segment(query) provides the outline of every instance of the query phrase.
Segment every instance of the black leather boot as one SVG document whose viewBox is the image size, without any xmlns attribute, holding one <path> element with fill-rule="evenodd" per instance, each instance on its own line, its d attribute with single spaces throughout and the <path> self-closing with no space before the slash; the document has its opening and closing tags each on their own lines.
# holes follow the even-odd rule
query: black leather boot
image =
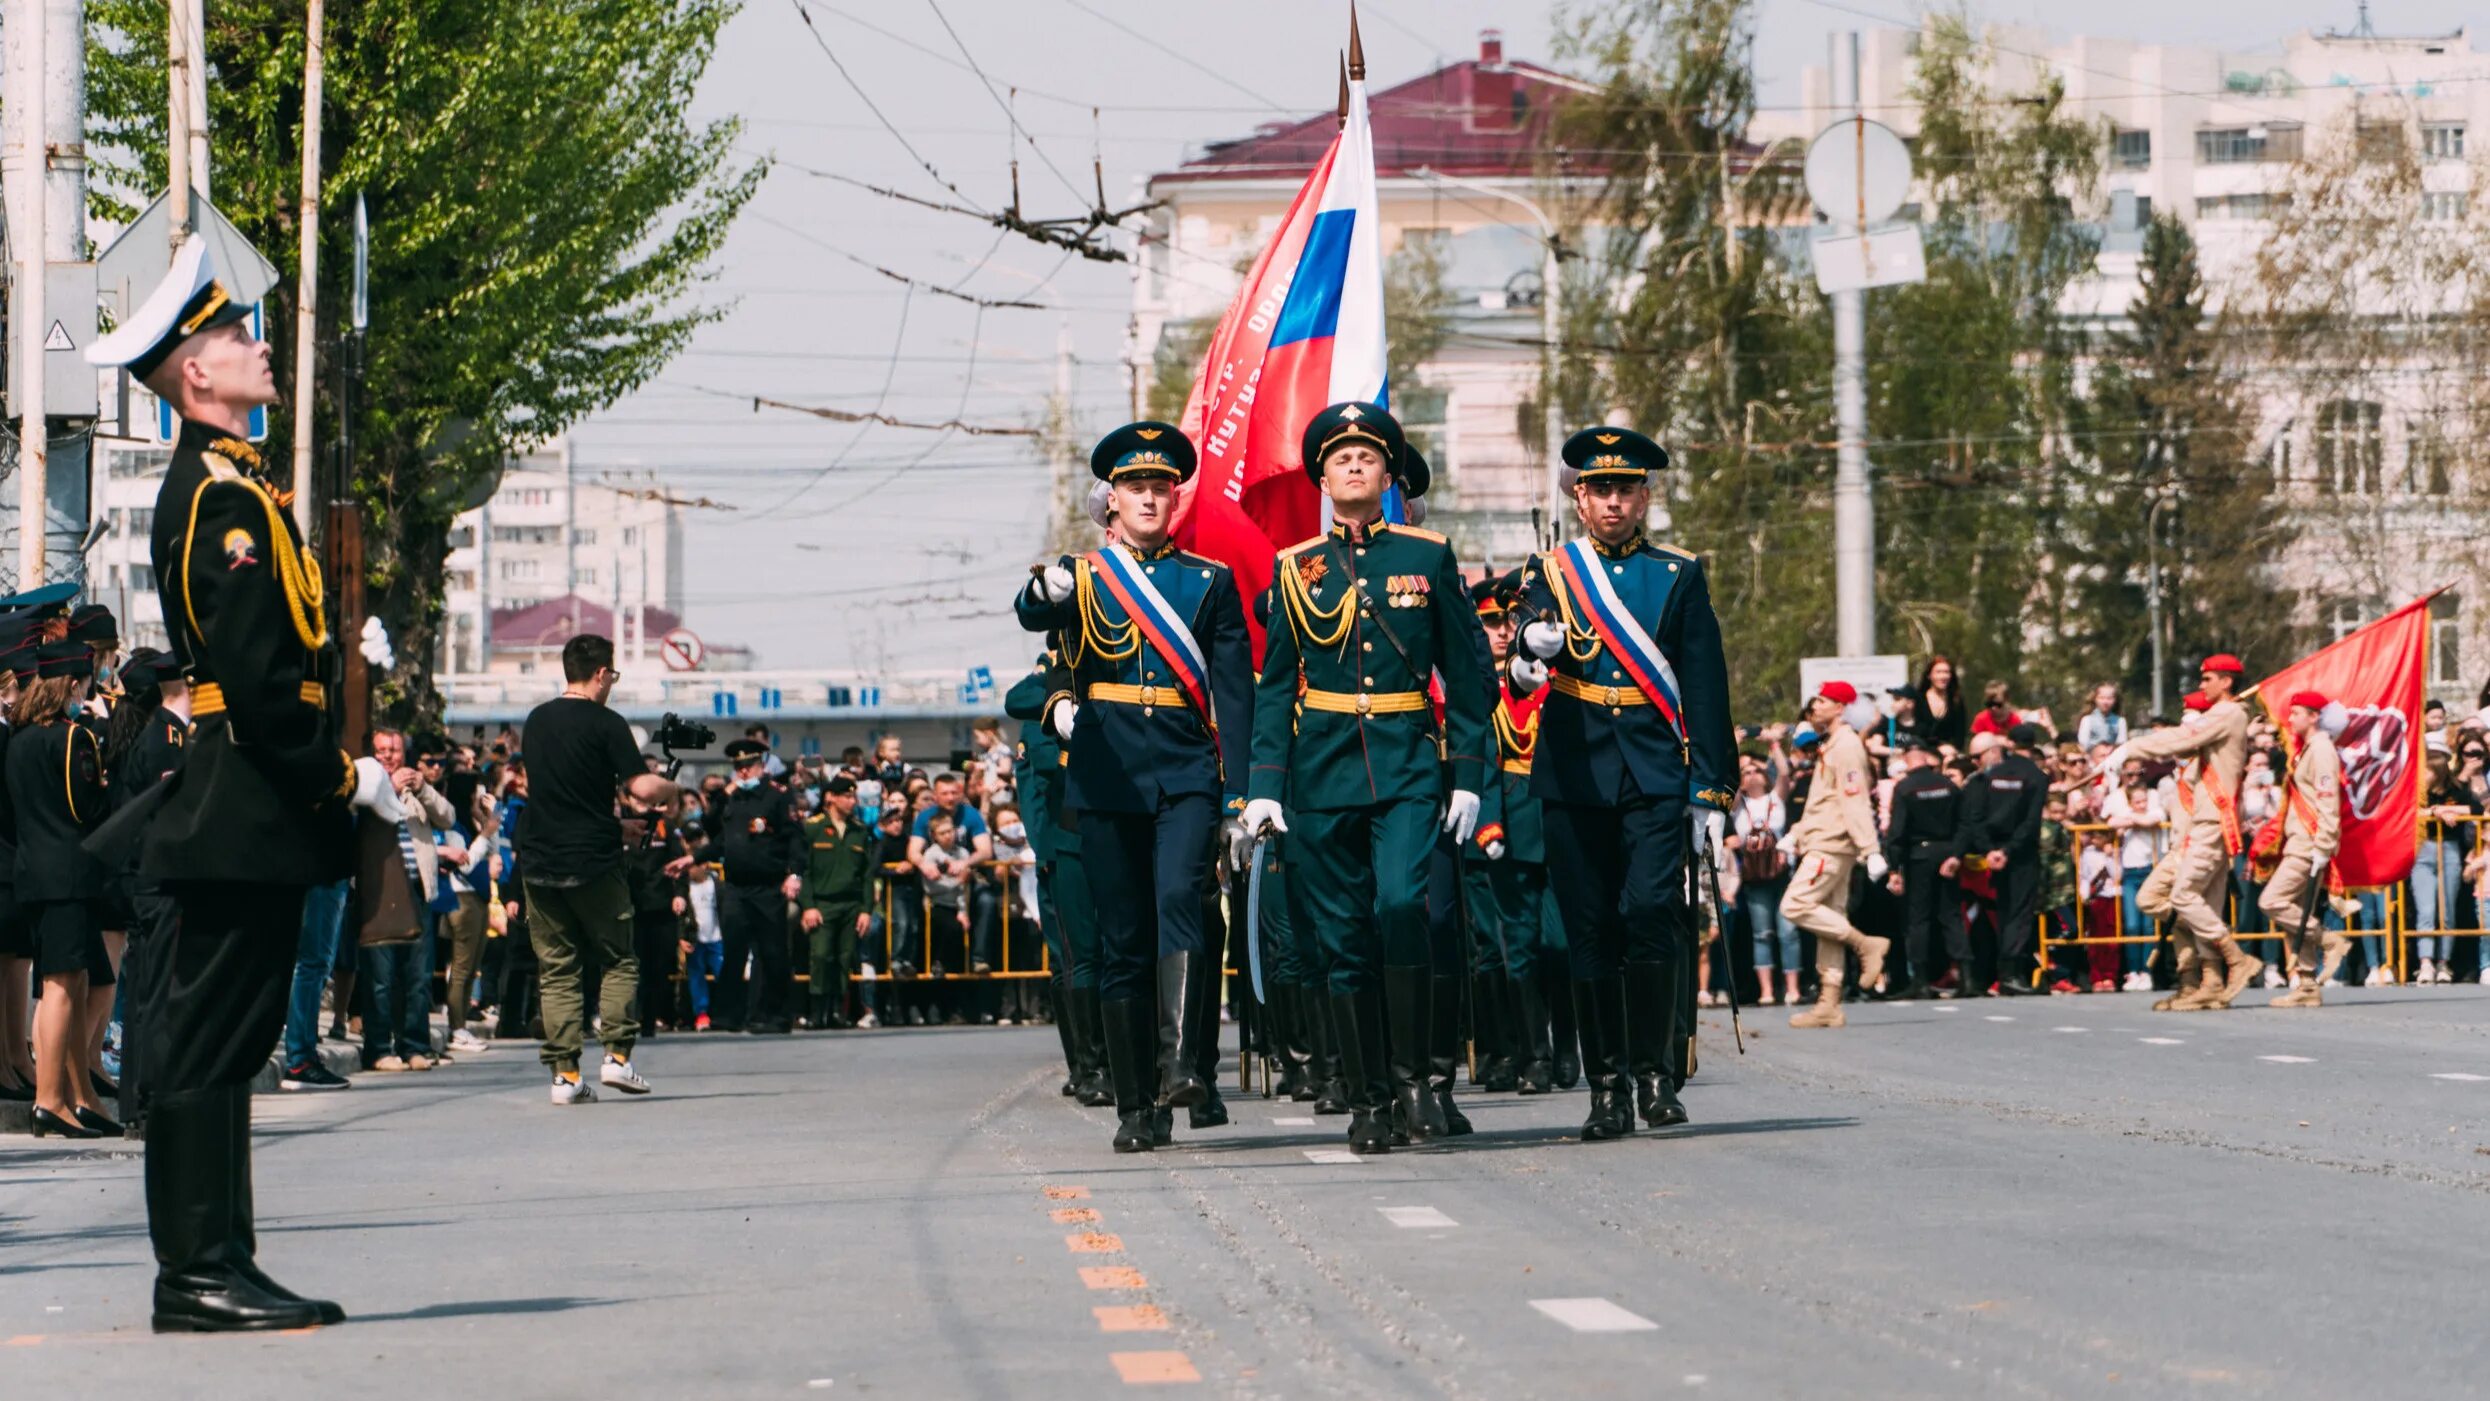
<svg viewBox="0 0 2490 1401">
<path fill-rule="evenodd" d="M 1388 966 L 1382 971 L 1388 1043 L 1386 1053 L 1391 1100 L 1397 1123 L 1415 1144 L 1446 1135 L 1442 1111 L 1428 1090 L 1432 977 L 1426 965 Z"/>
<path fill-rule="evenodd" d="M 1057 1013 L 1054 1022 L 1068 1073 L 1058 1091 L 1062 1097 L 1077 1097 L 1084 1077 L 1084 1053 L 1080 1043 L 1076 1020 L 1069 1012 L 1069 991 L 1065 976 L 1058 972 L 1050 980 L 1054 985 L 1054 997 Z"/>
<path fill-rule="evenodd" d="M 1103 1000 L 1100 1005 L 1105 1055 L 1119 1124 L 1112 1142 L 1116 1153 L 1148 1152 L 1153 1146 L 1150 1078 L 1155 1072 L 1155 1048 L 1157 1033 L 1155 1018 L 1140 1002 L 1132 1000 Z"/>
<path fill-rule="evenodd" d="M 1341 1051 L 1347 1025 L 1338 1021 L 1337 1010 L 1341 1003 L 1326 981 L 1306 990 L 1312 1058 L 1308 1074 L 1315 1091 L 1312 1111 L 1317 1117 L 1351 1114 Z"/>
<path fill-rule="evenodd" d="M 1389 1086 L 1386 1078 L 1384 994 L 1380 988 L 1370 986 L 1354 994 L 1330 993 L 1328 1000 L 1337 1041 L 1341 1085 L 1350 1119 L 1346 1136 L 1351 1151 L 1363 1154 L 1387 1153 L 1391 1145 L 1388 1118 Z"/>
<path fill-rule="evenodd" d="M 1622 980 L 1612 977 L 1572 985 L 1582 1056 L 1582 1070 L 1590 1089 L 1590 1104 L 1581 1135 L 1585 1142 L 1613 1139 L 1633 1132 L 1632 1105 L 1621 1064 L 1624 1014 Z"/>
<path fill-rule="evenodd" d="M 307 1303 L 318 1312 L 323 1326 L 345 1322 L 346 1314 L 340 1305 L 329 1300 L 307 1299 L 273 1280 L 256 1265 L 255 1205 L 250 1157 L 249 1108 L 251 1093 L 248 1085 L 226 1087 L 236 1186 L 231 1231 L 238 1248 L 235 1266 L 243 1275 L 272 1296 L 289 1301 Z"/>
<path fill-rule="evenodd" d="M 1081 1050 L 1083 1060 L 1076 1096 L 1078 1102 L 1087 1107 L 1106 1107 L 1115 1104 L 1114 1089 L 1106 1061 L 1107 1037 L 1101 1021 L 1099 991 L 1092 988 L 1068 988 L 1062 1016 L 1073 1024 L 1076 1044 Z"/>
<path fill-rule="evenodd" d="M 1505 1093 L 1517 1090 L 1520 1062 L 1519 1039 L 1510 1008 L 1513 1000 L 1510 980 L 1501 969 L 1476 973 L 1471 980 L 1474 1035 L 1478 1050 L 1480 1087 L 1491 1092 Z"/>
<path fill-rule="evenodd" d="M 323 1321 L 320 1309 L 311 1302 L 271 1294 L 238 1265 L 247 1257 L 247 1241 L 235 1237 L 234 1226 L 238 1205 L 237 1164 L 247 1171 L 247 1146 L 236 1155 L 231 1101 L 225 1088 L 157 1094 L 152 1105 L 144 1171 L 150 1233 L 160 1269 L 154 1286 L 152 1326 L 156 1332 L 272 1331 L 316 1326 Z"/>
<path fill-rule="evenodd" d="M 1454 1102 L 1454 1081 L 1461 1058 L 1461 979 L 1458 975 L 1445 975 L 1432 978 L 1429 1020 L 1428 1089 L 1446 1136 L 1461 1136 L 1473 1132 L 1473 1126 Z"/>
<path fill-rule="evenodd" d="M 1206 1090 L 1196 1071 L 1189 1036 L 1192 1002 L 1198 983 L 1195 971 L 1196 956 L 1186 951 L 1160 957 L 1156 970 L 1159 1078 L 1156 1105 L 1164 1110 L 1201 1104 Z"/>
<path fill-rule="evenodd" d="M 1216 956 L 1198 956 L 1191 959 L 1190 972 L 1193 986 L 1187 1001 L 1187 1017 L 1180 1057 L 1194 1072 L 1202 1088 L 1201 1098 L 1187 1109 L 1188 1127 L 1197 1130 L 1227 1125 L 1231 1120 L 1219 1090 L 1222 965 Z"/>
<path fill-rule="evenodd" d="M 1547 1094 L 1553 1090 L 1553 1071 L 1549 1007 L 1540 981 L 1535 976 L 1511 980 L 1516 1004 L 1516 1053 L 1520 1060 L 1516 1089 L 1525 1095 Z"/>
<path fill-rule="evenodd" d="M 1263 1007 L 1263 1020 L 1269 1078 L 1268 1095 L 1274 1099 L 1293 1100 L 1304 1083 L 1303 1067 L 1296 1058 L 1294 1024 L 1295 1016 L 1294 988 L 1282 985 L 1267 985 L 1268 1000 Z"/>
<path fill-rule="evenodd" d="M 1688 1116 L 1676 1090 L 1682 1079 L 1679 1055 L 1682 1042 L 1678 1026 L 1678 965 L 1668 961 L 1627 963 L 1625 970 L 1627 1050 L 1629 1071 L 1634 1082 L 1637 1107 L 1645 1125 L 1664 1127 L 1686 1123 Z"/>
<path fill-rule="evenodd" d="M 1560 961 L 1552 960 L 1542 965 L 1542 987 L 1551 1015 L 1551 1060 L 1553 1085 L 1556 1089 L 1569 1091 L 1581 1083 L 1582 1065 L 1576 1001 L 1567 969 Z"/>
</svg>

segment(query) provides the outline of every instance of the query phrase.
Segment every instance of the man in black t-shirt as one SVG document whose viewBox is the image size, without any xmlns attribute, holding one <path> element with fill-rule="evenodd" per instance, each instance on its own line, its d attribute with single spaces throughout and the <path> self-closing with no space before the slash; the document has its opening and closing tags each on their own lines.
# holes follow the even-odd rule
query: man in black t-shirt
<svg viewBox="0 0 2490 1401">
<path fill-rule="evenodd" d="M 532 711 L 524 727 L 530 799 L 513 836 L 529 909 L 529 927 L 540 967 L 540 999 L 546 1036 L 540 1056 L 553 1073 L 551 1096 L 557 1106 L 594 1100 L 596 1092 L 579 1071 L 583 1036 L 582 960 L 586 950 L 601 968 L 599 1037 L 606 1052 L 598 1081 L 628 1094 L 645 1094 L 651 1087 L 629 1060 L 638 1032 L 638 972 L 631 893 L 626 879 L 624 835 L 615 800 L 625 786 L 645 806 L 670 805 L 676 786 L 648 771 L 627 723 L 605 703 L 618 679 L 610 639 L 585 634 L 571 638 L 562 651 L 566 691 Z"/>
</svg>

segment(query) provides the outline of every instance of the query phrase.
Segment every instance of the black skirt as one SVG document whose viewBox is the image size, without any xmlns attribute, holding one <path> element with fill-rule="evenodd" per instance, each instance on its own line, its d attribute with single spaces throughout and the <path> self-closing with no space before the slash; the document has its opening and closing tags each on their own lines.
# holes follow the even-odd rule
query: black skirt
<svg viewBox="0 0 2490 1401">
<path fill-rule="evenodd" d="M 97 902 L 86 900 L 28 902 L 19 907 L 19 915 L 33 942 L 36 975 L 40 977 L 86 972 L 91 987 L 111 986 L 116 977 L 104 944 Z"/>
</svg>

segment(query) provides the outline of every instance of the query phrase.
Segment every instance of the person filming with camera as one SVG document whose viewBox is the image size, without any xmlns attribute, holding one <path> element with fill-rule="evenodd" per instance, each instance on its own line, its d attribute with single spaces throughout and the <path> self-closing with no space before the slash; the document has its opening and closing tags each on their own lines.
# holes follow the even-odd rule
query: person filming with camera
<svg viewBox="0 0 2490 1401">
<path fill-rule="evenodd" d="M 605 1053 L 598 1082 L 627 1094 L 646 1094 L 652 1088 L 630 1061 L 639 1028 L 638 963 L 624 837 L 616 800 L 624 791 L 646 808 L 667 808 L 678 791 L 669 779 L 649 772 L 628 724 L 606 704 L 619 678 L 610 639 L 582 633 L 562 648 L 565 692 L 532 711 L 524 729 L 530 797 L 514 839 L 523 876 L 531 937 L 540 965 L 540 996 L 545 1033 L 541 1057 L 552 1073 L 551 1100 L 558 1106 L 593 1101 L 597 1093 L 580 1071 L 583 1036 L 582 961 L 592 959 L 601 972 L 599 1037 Z"/>
</svg>

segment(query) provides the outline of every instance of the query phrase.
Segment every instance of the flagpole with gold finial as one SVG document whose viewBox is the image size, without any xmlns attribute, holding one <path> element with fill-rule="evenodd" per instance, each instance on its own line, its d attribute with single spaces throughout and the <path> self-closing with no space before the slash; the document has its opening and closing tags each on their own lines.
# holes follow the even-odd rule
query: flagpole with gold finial
<svg viewBox="0 0 2490 1401">
<path fill-rule="evenodd" d="M 1350 7 L 1351 30 L 1346 62 L 1348 78 L 1353 81 L 1364 82 L 1366 75 L 1366 68 L 1354 1 Z"/>
</svg>

